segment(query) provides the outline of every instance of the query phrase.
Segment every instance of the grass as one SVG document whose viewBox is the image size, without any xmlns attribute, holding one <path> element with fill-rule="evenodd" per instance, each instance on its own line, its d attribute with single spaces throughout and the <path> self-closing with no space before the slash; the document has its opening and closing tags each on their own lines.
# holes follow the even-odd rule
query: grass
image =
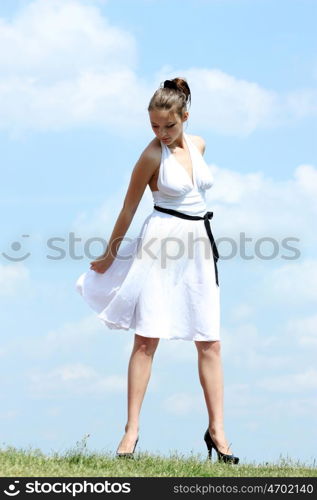
<svg viewBox="0 0 317 500">
<path fill-rule="evenodd" d="M 292 459 L 280 457 L 277 463 L 241 463 L 237 465 L 220 463 L 216 461 L 211 461 L 199 454 L 186 457 L 174 452 L 168 457 L 141 452 L 136 452 L 133 459 L 122 458 L 118 459 L 113 452 L 100 453 L 88 452 L 86 446 L 87 434 L 81 442 L 77 442 L 75 448 L 69 450 L 63 455 L 54 452 L 50 455 L 46 455 L 39 450 L 30 448 L 26 450 L 16 448 L 9 446 L 5 449 L 0 449 L 0 476 L 5 477 L 317 477 L 316 463 L 308 466 Z"/>
</svg>

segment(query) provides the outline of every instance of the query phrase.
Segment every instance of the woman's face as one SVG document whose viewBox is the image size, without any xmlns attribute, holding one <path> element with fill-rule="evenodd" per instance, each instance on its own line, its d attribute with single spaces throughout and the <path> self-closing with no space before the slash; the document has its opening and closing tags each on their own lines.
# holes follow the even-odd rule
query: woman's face
<svg viewBox="0 0 317 500">
<path fill-rule="evenodd" d="M 182 134 L 183 130 L 183 122 L 187 120 L 188 116 L 188 112 L 185 112 L 182 119 L 178 114 L 170 110 L 150 110 L 149 113 L 150 120 L 152 128 L 157 138 L 165 144 L 170 145 Z"/>
</svg>

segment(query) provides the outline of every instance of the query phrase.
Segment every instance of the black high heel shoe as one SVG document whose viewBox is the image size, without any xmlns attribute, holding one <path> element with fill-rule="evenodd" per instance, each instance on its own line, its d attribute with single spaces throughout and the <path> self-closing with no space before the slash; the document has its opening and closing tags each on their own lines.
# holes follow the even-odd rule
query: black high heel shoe
<svg viewBox="0 0 317 500">
<path fill-rule="evenodd" d="M 212 439 L 210 435 L 209 429 L 208 427 L 204 435 L 204 439 L 206 443 L 208 450 L 208 458 L 211 459 L 212 449 L 213 447 L 217 453 L 218 457 L 218 461 L 221 462 L 237 464 L 239 463 L 239 457 L 237 457 L 232 454 L 225 454 L 219 451 L 216 445 Z"/>
<path fill-rule="evenodd" d="M 117 450 L 116 454 L 117 458 L 121 457 L 128 458 L 133 458 L 135 449 L 139 439 L 139 437 L 138 436 L 135 442 L 134 447 L 132 452 L 118 452 Z"/>
</svg>

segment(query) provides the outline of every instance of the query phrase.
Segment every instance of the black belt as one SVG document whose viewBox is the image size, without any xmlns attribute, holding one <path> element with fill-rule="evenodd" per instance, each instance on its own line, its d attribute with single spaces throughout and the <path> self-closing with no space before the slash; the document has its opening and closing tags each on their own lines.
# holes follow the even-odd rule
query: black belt
<svg viewBox="0 0 317 500">
<path fill-rule="evenodd" d="M 212 247 L 214 264 L 216 280 L 217 285 L 219 286 L 218 275 L 217 262 L 219 258 L 219 255 L 214 239 L 211 229 L 209 219 L 213 218 L 213 212 L 207 211 L 204 216 L 198 216 L 190 215 L 171 209 L 165 208 L 155 205 L 154 204 L 154 209 L 163 212 L 185 219 L 198 220 L 204 220 L 204 224 Z"/>
</svg>

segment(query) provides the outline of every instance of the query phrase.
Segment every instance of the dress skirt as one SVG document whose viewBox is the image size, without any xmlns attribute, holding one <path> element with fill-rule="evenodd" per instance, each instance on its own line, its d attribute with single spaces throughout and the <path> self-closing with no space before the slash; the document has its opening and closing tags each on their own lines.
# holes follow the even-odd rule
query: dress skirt
<svg viewBox="0 0 317 500">
<path fill-rule="evenodd" d="M 216 282 L 215 270 L 212 250 L 203 220 L 188 220 L 154 210 L 144 221 L 138 237 L 122 241 L 114 261 L 104 274 L 98 273 L 90 269 L 79 277 L 76 282 L 76 288 L 86 302 L 97 314 L 99 319 L 111 329 L 124 330 L 133 329 L 135 333 L 146 337 L 203 341 L 220 340 L 220 289 Z"/>
</svg>

